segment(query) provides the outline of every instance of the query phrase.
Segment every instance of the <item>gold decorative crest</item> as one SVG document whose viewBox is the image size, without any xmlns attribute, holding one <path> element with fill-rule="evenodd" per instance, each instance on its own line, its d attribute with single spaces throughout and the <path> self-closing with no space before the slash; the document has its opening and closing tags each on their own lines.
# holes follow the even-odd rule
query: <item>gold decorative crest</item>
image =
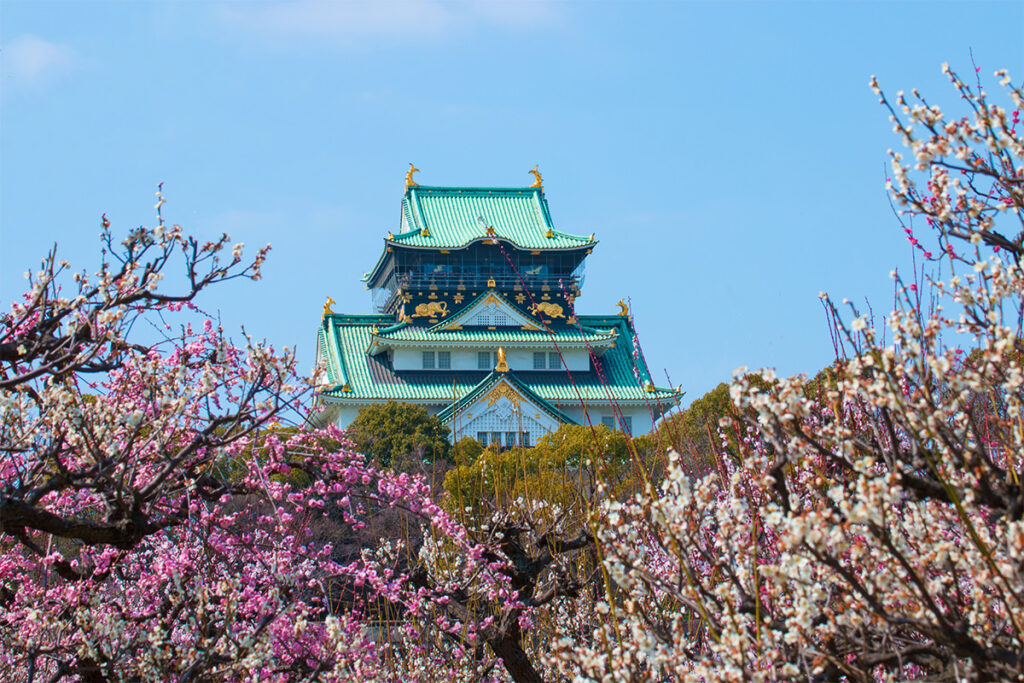
<svg viewBox="0 0 1024 683">
<path fill-rule="evenodd" d="M 421 170 L 417 168 L 411 162 L 409 165 L 409 169 L 406 174 L 405 179 L 405 188 L 420 186 L 417 182 L 415 182 L 413 178 L 413 174 Z"/>
<path fill-rule="evenodd" d="M 500 373 L 508 372 L 509 368 L 503 348 L 499 346 L 497 353 L 498 360 L 494 370 L 497 372 L 502 372 Z"/>
<path fill-rule="evenodd" d="M 518 408 L 522 400 L 519 394 L 506 382 L 502 381 L 491 390 L 484 398 L 488 403 L 489 407 L 494 405 L 502 397 L 506 398 Z"/>
<path fill-rule="evenodd" d="M 528 172 L 534 176 L 534 182 L 528 187 L 543 189 L 542 182 L 542 176 L 538 169 L 538 165 L 536 165 Z"/>
</svg>

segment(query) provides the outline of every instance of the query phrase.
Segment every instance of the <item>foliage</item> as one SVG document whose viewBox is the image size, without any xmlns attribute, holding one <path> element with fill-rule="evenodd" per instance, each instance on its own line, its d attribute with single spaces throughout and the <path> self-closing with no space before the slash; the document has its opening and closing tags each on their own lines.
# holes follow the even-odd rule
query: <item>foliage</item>
<svg viewBox="0 0 1024 683">
<path fill-rule="evenodd" d="M 679 463 L 693 476 L 705 474 L 716 469 L 719 464 L 719 453 L 724 448 L 729 451 L 735 450 L 738 444 L 735 434 L 729 431 L 720 432 L 718 428 L 721 420 L 733 417 L 736 411 L 731 401 L 728 383 L 719 383 L 716 387 L 690 404 L 686 409 L 668 416 L 659 423 L 655 437 L 651 440 L 664 449 L 670 448 L 679 454 Z M 748 373 L 746 380 L 764 390 L 769 390 L 772 384 L 759 373 Z"/>
<path fill-rule="evenodd" d="M 452 459 L 456 465 L 465 466 L 472 464 L 480 455 L 483 452 L 484 448 L 480 441 L 469 436 L 465 436 L 452 446 L 451 453 Z"/>
<path fill-rule="evenodd" d="M 414 469 L 420 463 L 442 462 L 449 458 L 448 428 L 435 416 L 431 415 L 425 408 L 404 402 L 390 401 L 362 408 L 347 430 L 349 437 L 360 451 L 372 457 L 379 465 L 409 471 Z"/>
<path fill-rule="evenodd" d="M 588 426 L 562 425 L 559 429 L 540 438 L 534 447 L 502 449 L 492 444 L 468 464 L 456 467 L 447 473 L 444 486 L 455 509 L 487 507 L 501 508 L 518 499 L 550 503 L 581 514 L 588 508 L 588 501 L 599 478 L 609 482 L 632 478 L 633 470 L 628 439 L 621 431 L 614 431 L 603 425 Z"/>
</svg>

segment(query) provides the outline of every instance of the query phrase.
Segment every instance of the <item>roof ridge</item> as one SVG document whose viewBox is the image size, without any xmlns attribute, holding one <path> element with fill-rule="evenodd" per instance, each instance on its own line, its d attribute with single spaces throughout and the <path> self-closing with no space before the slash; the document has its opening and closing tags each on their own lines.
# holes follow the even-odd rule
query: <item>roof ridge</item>
<svg viewBox="0 0 1024 683">
<path fill-rule="evenodd" d="M 539 188 L 527 186 L 470 186 L 456 185 L 452 186 L 424 185 L 420 184 L 409 188 L 410 191 L 456 191 L 454 192 L 478 191 L 527 192 L 533 194 L 543 194 L 543 190 Z"/>
</svg>

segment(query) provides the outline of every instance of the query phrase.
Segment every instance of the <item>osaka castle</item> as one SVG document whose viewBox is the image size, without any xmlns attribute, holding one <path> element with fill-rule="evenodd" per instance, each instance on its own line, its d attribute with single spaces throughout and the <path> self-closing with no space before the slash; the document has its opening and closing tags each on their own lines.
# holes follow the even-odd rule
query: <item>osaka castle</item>
<svg viewBox="0 0 1024 683">
<path fill-rule="evenodd" d="M 317 334 L 318 422 L 346 428 L 362 407 L 391 400 L 420 404 L 450 427 L 453 443 L 467 435 L 488 444 L 529 446 L 563 424 L 602 424 L 638 435 L 649 431 L 664 412 L 679 403 L 681 391 L 657 386 L 637 347 L 628 306 L 622 301 L 607 315 L 576 315 L 575 304 L 583 293 L 585 260 L 599 242 L 593 237 L 559 232 L 552 219 L 539 171 L 533 168 L 534 182 L 528 187 L 449 187 L 418 185 L 412 175 L 419 170 L 409 165 L 398 225 L 384 236 L 380 259 L 362 279 L 372 295 L 375 314 L 335 314 L 328 299 Z M 619 274 L 635 282 L 640 273 Z"/>
</svg>

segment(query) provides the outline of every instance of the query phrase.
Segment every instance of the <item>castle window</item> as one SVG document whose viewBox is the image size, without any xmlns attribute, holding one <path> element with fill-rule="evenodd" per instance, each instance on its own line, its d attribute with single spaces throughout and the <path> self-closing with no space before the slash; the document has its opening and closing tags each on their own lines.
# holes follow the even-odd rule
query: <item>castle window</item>
<svg viewBox="0 0 1024 683">
<path fill-rule="evenodd" d="M 506 433 L 506 439 L 505 443 L 507 448 L 511 448 L 517 445 L 518 436 L 519 436 L 518 432 L 510 431 Z"/>
<path fill-rule="evenodd" d="M 561 360 L 557 352 L 550 352 L 548 355 L 548 361 L 549 369 L 561 369 Z"/>
<path fill-rule="evenodd" d="M 623 432 L 630 435 L 632 434 L 632 420 L 631 416 L 623 416 L 621 422 L 622 422 Z"/>
<path fill-rule="evenodd" d="M 422 354 L 422 365 L 423 369 L 433 369 L 435 366 L 435 355 L 433 351 L 424 351 Z"/>
<path fill-rule="evenodd" d="M 623 416 L 618 421 L 614 415 L 609 416 L 602 416 L 601 420 L 602 424 L 610 429 L 615 430 L 617 421 L 621 426 L 621 431 L 627 434 L 632 434 L 632 416 Z"/>
<path fill-rule="evenodd" d="M 490 432 L 482 431 L 477 433 L 477 440 L 485 447 L 487 446 L 489 433 Z"/>
<path fill-rule="evenodd" d="M 441 369 L 451 369 L 451 353 L 447 351 L 442 351 L 437 353 L 437 367 Z"/>
<path fill-rule="evenodd" d="M 491 369 L 491 353 L 488 351 L 478 352 L 478 369 L 483 369 L 487 370 Z"/>
<path fill-rule="evenodd" d="M 524 430 L 521 434 L 521 445 L 525 448 L 531 448 L 530 433 Z"/>
<path fill-rule="evenodd" d="M 545 352 L 534 352 L 533 357 L 533 368 L 543 370 L 546 366 L 546 356 Z"/>
</svg>

